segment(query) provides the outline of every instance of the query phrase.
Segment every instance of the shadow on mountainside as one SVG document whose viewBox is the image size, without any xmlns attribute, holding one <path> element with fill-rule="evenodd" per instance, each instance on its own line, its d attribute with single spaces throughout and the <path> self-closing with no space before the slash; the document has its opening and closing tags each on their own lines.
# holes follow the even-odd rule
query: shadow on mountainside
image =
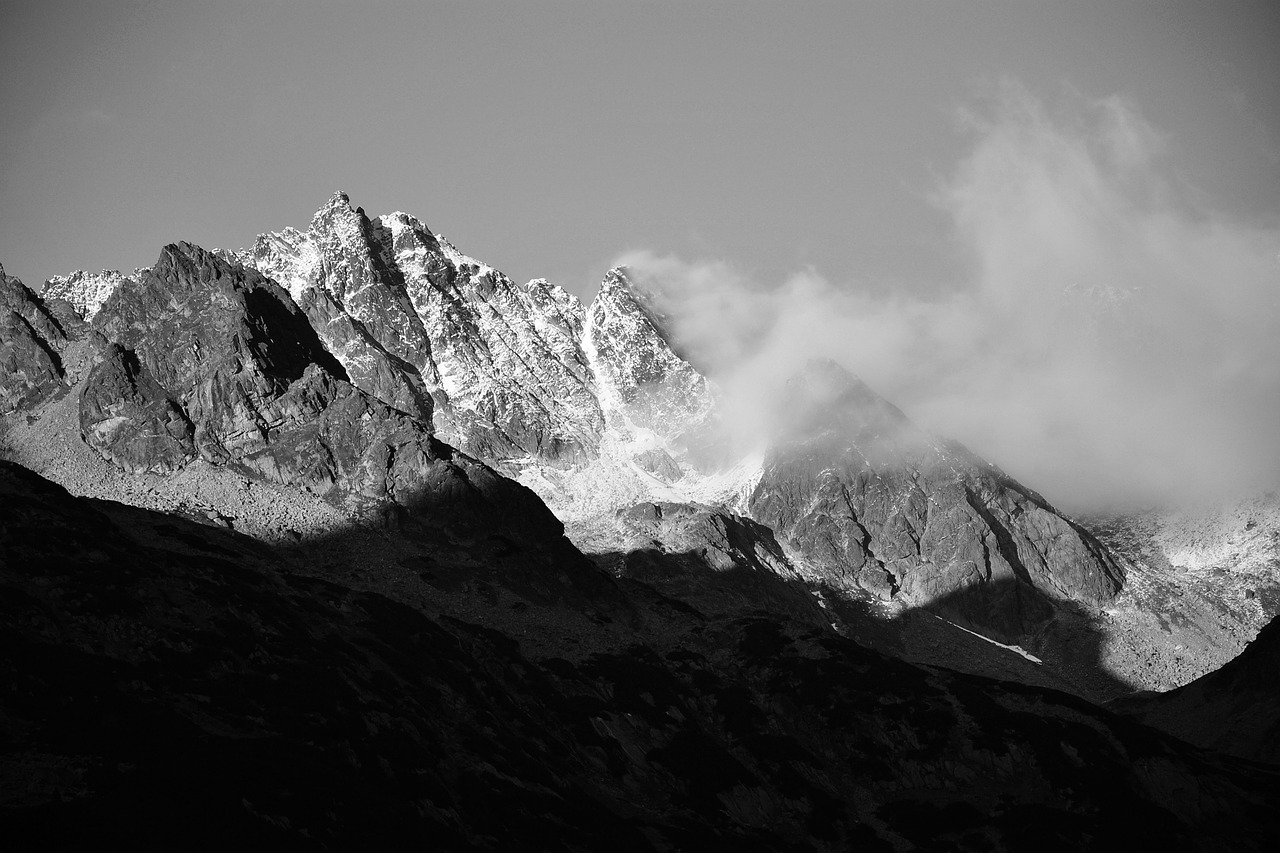
<svg viewBox="0 0 1280 853">
<path fill-rule="evenodd" d="M 608 573 L 648 584 L 664 595 L 691 606 L 703 617 L 754 614 L 780 616 L 825 629 L 830 627 L 861 644 L 908 661 L 1006 681 L 1014 681 L 1072 693 L 1099 704 L 1132 693 L 1136 687 L 1106 670 L 1102 650 L 1105 636 L 1095 617 L 1082 607 L 1067 602 L 1044 606 L 1053 615 L 1033 634 L 1016 643 L 998 643 L 982 625 L 993 601 L 1009 591 L 989 589 L 1001 581 L 973 587 L 922 606 L 891 613 L 878 601 L 850 597 L 821 586 L 739 566 L 726 570 L 712 567 L 701 550 L 670 553 L 651 548 L 627 552 L 615 551 L 588 555 Z M 1029 594 L 1023 584 L 1013 594 Z"/>
<path fill-rule="evenodd" d="M 385 848 L 407 839 L 442 849 L 729 849 L 1084 848 L 1139 841 L 1249 848 L 1280 829 L 1272 811 L 1277 777 L 1201 752 L 1062 693 L 915 666 L 838 634 L 833 620 L 870 632 L 882 623 L 834 619 L 809 586 L 774 573 L 712 566 L 704 553 L 620 553 L 622 579 L 601 571 L 563 537 L 563 526 L 534 494 L 433 438 L 426 424 L 344 383 L 279 287 L 180 246 L 165 250 L 174 273 L 132 294 L 119 290 L 95 323 L 135 346 L 167 380 L 164 396 L 210 403 L 189 419 L 211 442 L 217 465 L 176 460 L 183 488 L 218 479 L 223 510 L 236 512 L 253 481 L 329 498 L 362 520 L 277 548 L 224 528 L 236 520 L 202 508 L 203 521 L 77 498 L 16 466 L 0 465 L 0 698 L 0 824 L 9 846 L 78 847 L 126 838 L 135 847 Z M 112 408 L 138 391 L 125 369 L 87 418 L 82 391 L 73 430 L 125 440 L 116 463 L 142 483 L 157 469 L 143 418 L 124 430 Z M 928 617 L 957 661 L 1003 678 L 1032 662 Z M 203 311 L 215 283 L 232 308 Z M 739 552 L 738 527 L 724 527 L 726 554 Z M 258 420 L 226 401 L 259 399 Z M 197 333 L 217 370 L 184 343 Z"/>
<path fill-rule="evenodd" d="M 1 830 L 11 850 L 128 843 L 134 847 L 380 848 L 411 840 L 439 849 L 832 850 L 853 848 L 1086 849 L 1133 843 L 1263 850 L 1280 825 L 1271 805 L 1280 784 L 1277 773 L 1210 755 L 1064 694 L 914 667 L 826 631 L 762 610 L 706 613 L 673 597 L 665 612 L 649 605 L 664 597 L 638 581 L 616 582 L 590 566 L 482 527 L 418 531 L 424 543 L 358 526 L 282 552 L 225 528 L 108 502 L 79 499 L 16 465 L 0 464 L 0 549 Z M 561 632 L 558 652 L 520 631 Z M 706 584 L 713 591 L 742 579 L 722 572 Z M 742 603 L 769 602 L 770 580 Z M 385 573 L 411 553 L 424 562 Z"/>
</svg>

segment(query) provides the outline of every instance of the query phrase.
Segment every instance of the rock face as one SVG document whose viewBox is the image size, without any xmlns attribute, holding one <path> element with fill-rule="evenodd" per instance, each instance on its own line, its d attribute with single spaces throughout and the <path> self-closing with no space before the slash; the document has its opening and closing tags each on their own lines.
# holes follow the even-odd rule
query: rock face
<svg viewBox="0 0 1280 853">
<path fill-rule="evenodd" d="M 97 361 L 80 399 L 80 428 L 86 442 L 114 464 L 129 472 L 170 473 L 179 469 L 196 457 L 193 425 L 184 410 L 139 362 L 136 353 L 117 344 L 109 344 L 102 340 Z"/>
<path fill-rule="evenodd" d="M 380 249 L 381 229 L 358 209 L 353 209 L 345 194 L 337 193 L 315 215 L 306 233 L 293 229 L 260 236 L 251 250 L 233 254 L 236 259 L 264 273 L 288 289 L 328 348 L 338 358 L 355 384 L 387 403 L 429 421 L 434 407 L 429 393 L 438 383 L 429 341 L 405 291 L 403 275 L 389 266 Z"/>
<path fill-rule="evenodd" d="M 76 333 L 80 324 L 74 315 L 48 303 L 29 289 L 17 278 L 7 276 L 0 266 L 0 415 L 30 407 L 38 401 L 64 385 L 65 373 L 60 355 L 66 344 L 69 332 Z"/>
<path fill-rule="evenodd" d="M 383 513 L 413 509 L 415 516 L 435 523 L 474 526 L 487 517 L 497 528 L 555 541 L 562 527 L 534 495 L 432 437 L 428 425 L 350 385 L 341 365 L 326 350 L 303 313 L 275 282 L 188 244 L 168 245 L 149 274 L 114 291 L 93 321 L 105 341 L 100 362 L 90 371 L 81 399 L 81 426 L 85 442 L 128 471 L 173 471 L 197 456 L 217 465 L 229 465 L 272 482 L 297 486 L 324 495 L 355 513 Z"/>
<path fill-rule="evenodd" d="M 1044 500 L 957 445 L 936 442 L 849 373 L 831 362 L 814 362 L 789 384 L 778 436 L 748 502 L 751 516 L 772 528 L 818 578 L 840 588 L 915 605 L 939 603 L 967 621 L 1009 638 L 1027 633 L 1051 615 L 1050 601 L 1067 599 L 1102 605 L 1116 594 L 1123 580 L 1122 570 L 1091 536 L 1056 513 Z"/>
<path fill-rule="evenodd" d="M 714 507 L 664 502 L 639 504 L 618 514 L 620 525 L 626 530 L 630 551 L 657 546 L 668 552 L 695 555 L 710 571 L 725 572 L 740 570 L 768 574 L 791 580 L 802 580 L 801 576 L 791 565 L 769 529 L 753 521 Z"/>
</svg>

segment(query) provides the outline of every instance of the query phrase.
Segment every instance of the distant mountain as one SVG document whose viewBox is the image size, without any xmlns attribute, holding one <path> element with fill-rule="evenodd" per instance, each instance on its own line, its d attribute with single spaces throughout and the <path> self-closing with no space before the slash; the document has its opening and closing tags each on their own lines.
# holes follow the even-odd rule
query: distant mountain
<svg viewBox="0 0 1280 853">
<path fill-rule="evenodd" d="M 45 282 L 41 295 L 46 300 L 59 299 L 69 301 L 84 320 L 91 320 L 109 296 L 126 280 L 140 280 L 148 270 L 140 268 L 127 275 L 118 271 L 106 270 L 96 273 L 78 270 L 66 276 L 53 276 Z"/>
<path fill-rule="evenodd" d="M 1054 601 L 1076 601 L 1099 607 L 1113 599 L 1123 583 L 1123 569 L 1089 533 L 1060 515 L 1041 497 L 958 445 L 933 439 L 839 365 L 818 361 L 790 382 L 779 409 L 784 415 L 747 504 L 751 517 L 773 529 L 808 564 L 810 575 L 850 593 L 860 590 L 881 599 L 923 605 L 938 601 L 950 615 L 1014 643 L 1052 617 Z"/>
</svg>

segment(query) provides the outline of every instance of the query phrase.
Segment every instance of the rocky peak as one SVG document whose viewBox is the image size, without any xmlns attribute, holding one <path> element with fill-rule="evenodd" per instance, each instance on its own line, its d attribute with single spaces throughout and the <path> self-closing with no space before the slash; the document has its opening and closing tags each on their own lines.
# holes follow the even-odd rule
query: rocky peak
<svg viewBox="0 0 1280 853">
<path fill-rule="evenodd" d="M 135 281 L 145 275 L 147 270 L 142 267 L 127 275 L 115 270 L 106 270 L 96 273 L 77 270 L 66 276 L 54 276 L 47 280 L 42 292 L 45 299 L 64 299 L 71 303 L 79 314 L 87 321 L 91 320 L 109 296 L 126 281 Z"/>
<path fill-rule="evenodd" d="M 435 406 L 431 392 L 439 385 L 430 344 L 406 293 L 402 275 L 388 262 L 382 226 L 369 220 L 360 208 L 353 207 L 345 193 L 337 192 L 316 212 L 306 232 L 289 227 L 280 232 L 260 235 L 251 250 L 236 252 L 234 256 L 285 286 L 356 385 L 400 410 L 431 423 Z"/>
<path fill-rule="evenodd" d="M 467 256 L 412 217 L 399 211 L 370 220 L 341 193 L 334 194 L 315 216 L 308 230 L 261 236 L 249 256 L 254 266 L 288 286 L 328 345 L 346 367 L 356 385 L 405 410 L 423 415 L 427 407 L 440 437 L 495 461 L 532 457 L 551 461 L 593 453 L 602 420 L 591 384 L 592 376 L 580 348 L 581 308 L 567 293 L 547 285 L 519 287 L 494 268 Z"/>
<path fill-rule="evenodd" d="M 665 330 L 665 320 L 656 308 L 653 296 L 635 284 L 623 266 L 610 270 L 587 312 L 583 341 L 583 346 L 598 382 L 601 399 L 610 417 L 621 427 L 625 425 L 650 430 L 669 439 L 686 431 L 709 414 L 714 401 L 706 379 L 673 349 Z"/>
<path fill-rule="evenodd" d="M 185 242 L 167 245 L 146 277 L 113 292 L 95 318 L 94 327 L 108 339 L 135 354 L 144 372 L 173 392 L 195 420 L 222 408 L 221 388 L 229 392 L 232 405 L 252 406 L 252 396 L 272 396 L 281 393 L 313 363 L 337 377 L 346 379 L 343 369 L 326 350 L 302 312 L 276 283 L 254 270 L 232 265 L 202 248 Z M 250 396 L 239 400 L 235 388 Z"/>
<path fill-rule="evenodd" d="M 379 268 L 378 258 L 371 240 L 371 224 L 362 209 L 354 207 L 345 193 L 338 191 L 313 216 L 307 235 L 314 251 L 319 254 L 319 269 L 313 264 L 308 271 L 314 275 L 309 280 L 313 285 L 322 287 L 340 304 L 345 304 L 348 294 L 355 298 L 364 290 L 376 284 L 384 271 Z"/>
</svg>

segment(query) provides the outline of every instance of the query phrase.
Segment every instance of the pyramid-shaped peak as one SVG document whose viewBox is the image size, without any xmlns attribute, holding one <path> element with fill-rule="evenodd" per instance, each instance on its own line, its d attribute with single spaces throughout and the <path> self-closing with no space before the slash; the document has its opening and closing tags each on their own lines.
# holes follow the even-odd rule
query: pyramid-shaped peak
<svg viewBox="0 0 1280 853">
<path fill-rule="evenodd" d="M 363 209 L 352 204 L 348 195 L 342 191 L 337 191 L 331 195 L 322 207 L 317 210 L 312 220 L 312 228 L 319 231 L 327 224 L 338 222 L 359 223 L 366 217 Z"/>
<path fill-rule="evenodd" d="M 787 382 L 788 386 L 800 390 L 813 399 L 828 402 L 855 400 L 861 402 L 883 402 L 883 398 L 868 386 L 856 375 L 841 364 L 830 358 L 810 358 Z"/>
<path fill-rule="evenodd" d="M 629 267 L 620 265 L 610 269 L 603 279 L 597 298 L 609 303 L 633 303 L 647 312 L 654 312 L 657 299 L 656 292 L 638 281 Z"/>
<path fill-rule="evenodd" d="M 337 208 L 344 208 L 348 210 L 355 210 L 347 193 L 341 190 L 337 190 L 330 196 L 321 210 Z"/>
<path fill-rule="evenodd" d="M 866 386 L 857 376 L 835 360 L 828 358 L 809 358 L 790 381 L 795 383 L 807 385 L 820 385 L 840 391 Z"/>
<path fill-rule="evenodd" d="M 783 420 L 794 430 L 800 423 L 807 426 L 799 432 L 810 432 L 817 427 L 842 427 L 846 429 L 900 434 L 903 429 L 914 429 L 906 415 L 841 364 L 828 358 L 811 359 L 788 379 L 781 409 L 787 413 Z"/>
<path fill-rule="evenodd" d="M 601 285 L 601 292 L 621 290 L 637 292 L 636 283 L 632 277 L 630 268 L 624 265 L 612 267 L 606 274 Z"/>
</svg>

